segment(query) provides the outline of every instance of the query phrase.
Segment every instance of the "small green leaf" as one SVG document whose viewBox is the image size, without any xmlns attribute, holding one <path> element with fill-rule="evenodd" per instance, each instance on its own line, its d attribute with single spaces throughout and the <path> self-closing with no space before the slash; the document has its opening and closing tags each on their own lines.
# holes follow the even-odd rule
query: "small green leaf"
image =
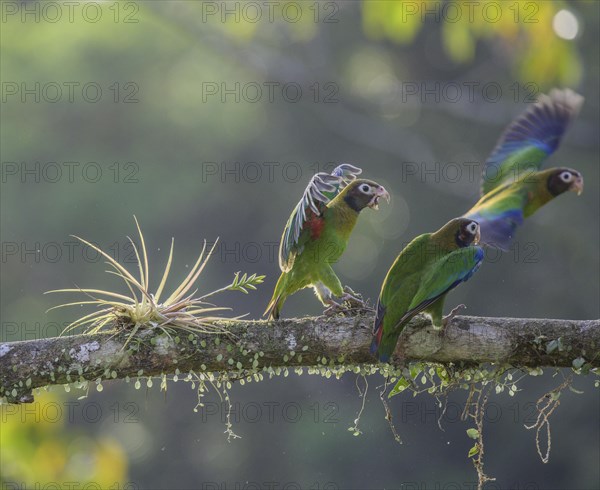
<svg viewBox="0 0 600 490">
<path fill-rule="evenodd" d="M 420 363 L 416 363 L 410 367 L 410 374 L 412 378 L 412 379 L 416 379 L 417 376 L 421 373 L 422 369 L 422 364 Z"/>
<path fill-rule="evenodd" d="M 394 387 L 391 391 L 388 396 L 388 398 L 390 398 L 402 392 L 411 385 L 410 384 L 406 379 L 402 377 L 398 381 Z"/>
<path fill-rule="evenodd" d="M 479 438 L 479 434 L 478 430 L 474 428 L 471 428 L 466 431 L 469 438 L 476 440 Z"/>
<path fill-rule="evenodd" d="M 470 449 L 468 453 L 468 457 L 472 457 L 478 454 L 479 453 L 479 449 L 477 445 L 477 444 L 470 448 Z"/>
</svg>

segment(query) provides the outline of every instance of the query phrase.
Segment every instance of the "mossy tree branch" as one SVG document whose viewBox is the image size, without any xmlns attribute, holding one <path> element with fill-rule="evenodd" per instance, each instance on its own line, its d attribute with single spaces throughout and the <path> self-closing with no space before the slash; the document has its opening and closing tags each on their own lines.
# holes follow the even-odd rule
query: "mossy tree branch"
<svg viewBox="0 0 600 490">
<path fill-rule="evenodd" d="M 32 389 L 45 386 L 107 379 L 157 375 L 193 371 L 245 373 L 270 367 L 374 364 L 374 360 L 369 353 L 373 317 L 368 316 L 351 317 L 308 317 L 268 323 L 263 321 L 228 321 L 221 324 L 228 334 L 191 336 L 184 334 L 168 336 L 158 329 L 139 329 L 126 346 L 129 329 L 112 332 L 5 343 L 0 343 L 0 396 L 10 403 L 24 403 L 33 401 Z M 575 321 L 571 320 L 500 318 L 456 316 L 448 327 L 444 336 L 434 330 L 426 318 L 416 317 L 406 328 L 402 338 L 405 360 L 474 365 L 491 362 L 526 368 L 545 367 L 578 367 L 583 362 L 593 368 L 600 367 L 600 320 Z"/>
</svg>

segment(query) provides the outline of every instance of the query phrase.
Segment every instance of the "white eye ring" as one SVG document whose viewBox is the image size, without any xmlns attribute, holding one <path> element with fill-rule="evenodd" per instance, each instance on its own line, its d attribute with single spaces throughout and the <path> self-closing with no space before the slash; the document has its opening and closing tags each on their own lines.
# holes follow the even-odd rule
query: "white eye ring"
<svg viewBox="0 0 600 490">
<path fill-rule="evenodd" d="M 371 189 L 369 185 L 367 184 L 362 184 L 360 187 L 360 191 L 366 194 L 367 193 L 369 193 Z"/>
<path fill-rule="evenodd" d="M 560 174 L 561 181 L 562 180 L 566 183 L 568 183 L 573 180 L 573 175 L 571 172 L 565 171 Z"/>
<path fill-rule="evenodd" d="M 471 234 L 475 234 L 477 230 L 478 226 L 477 223 L 473 222 L 471 222 L 467 227 L 468 232 Z"/>
</svg>

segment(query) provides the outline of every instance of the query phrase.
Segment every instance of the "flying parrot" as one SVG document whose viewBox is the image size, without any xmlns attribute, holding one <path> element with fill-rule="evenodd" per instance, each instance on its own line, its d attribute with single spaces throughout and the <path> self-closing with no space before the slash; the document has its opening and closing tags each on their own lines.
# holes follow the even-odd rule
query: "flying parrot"
<svg viewBox="0 0 600 490">
<path fill-rule="evenodd" d="M 384 187 L 370 180 L 356 178 L 363 170 L 349 164 L 340 164 L 331 174 L 319 173 L 313 176 L 302 197 L 289 218 L 282 235 L 279 250 L 279 266 L 282 271 L 264 315 L 269 315 L 269 319 L 278 319 L 283 305 L 288 296 L 303 288 L 312 287 L 323 305 L 334 308 L 340 305 L 333 297 L 340 298 L 341 302 L 348 300 L 358 301 L 342 285 L 330 264 L 337 262 L 343 253 L 360 212 L 367 207 L 377 209 L 380 198 L 384 198 L 389 202 L 390 196 Z"/>
<path fill-rule="evenodd" d="M 399 337 L 405 325 L 417 314 L 423 312 L 431 318 L 434 328 L 441 329 L 459 308 L 454 309 L 448 317 L 442 317 L 445 298 L 448 292 L 463 282 L 467 281 L 478 269 L 483 259 L 484 253 L 482 248 L 477 245 L 480 237 L 480 228 L 476 221 L 465 218 L 454 218 L 436 232 L 423 234 L 413 240 L 401 251 L 385 277 L 377 304 L 371 348 L 371 353 L 377 356 L 380 361 L 387 362 L 394 351 Z"/>
<path fill-rule="evenodd" d="M 556 168 L 540 171 L 543 161 L 558 148 L 561 139 L 567 128 L 578 113 L 583 102 L 583 97 L 568 89 L 561 90 L 553 89 L 549 95 L 541 95 L 537 102 L 530 107 L 508 126 L 484 166 L 481 192 L 482 198 L 463 216 L 477 221 L 480 225 L 482 243 L 505 250 L 509 248 L 517 227 L 528 217 L 553 198 L 569 190 L 581 193 L 583 189 L 583 179 L 580 173 L 569 168 Z"/>
</svg>

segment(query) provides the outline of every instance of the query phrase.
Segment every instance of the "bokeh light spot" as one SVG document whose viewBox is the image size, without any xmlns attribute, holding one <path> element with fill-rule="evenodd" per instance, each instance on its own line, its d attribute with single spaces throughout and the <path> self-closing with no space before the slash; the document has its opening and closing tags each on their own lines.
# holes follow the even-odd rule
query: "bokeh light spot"
<svg viewBox="0 0 600 490">
<path fill-rule="evenodd" d="M 579 31 L 579 23 L 575 15 L 570 10 L 562 9 L 556 13 L 553 19 L 553 28 L 556 34 L 560 37 L 567 40 L 574 40 Z"/>
</svg>

